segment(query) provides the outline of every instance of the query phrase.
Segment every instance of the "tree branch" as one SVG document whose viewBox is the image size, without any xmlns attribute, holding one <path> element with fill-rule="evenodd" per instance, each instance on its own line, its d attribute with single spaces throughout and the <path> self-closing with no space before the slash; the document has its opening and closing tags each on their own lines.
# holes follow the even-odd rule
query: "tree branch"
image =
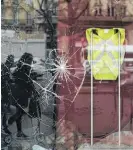
<svg viewBox="0 0 133 150">
<path fill-rule="evenodd" d="M 86 0 L 87 1 L 82 0 L 81 1 L 78 6 L 79 7 L 75 9 L 76 13 L 74 17 L 74 19 L 78 19 L 85 11 L 88 7 L 88 1 Z M 84 3 L 84 4 L 83 5 L 83 3 Z"/>
<path fill-rule="evenodd" d="M 18 4 L 14 2 L 14 4 L 15 4 L 21 7 L 27 12 L 29 12 L 26 10 L 29 10 L 30 11 L 31 9 L 31 11 L 34 10 L 40 15 L 45 19 L 43 20 L 46 20 L 48 24 L 48 28 L 50 29 L 51 33 L 50 33 L 52 41 L 53 41 L 53 36 L 56 30 L 53 26 L 52 21 L 52 16 L 49 17 L 49 13 L 48 15 L 49 12 L 47 8 L 44 8 L 43 10 L 43 5 L 45 0 L 42 0 L 40 4 L 40 1 L 38 0 L 37 1 L 39 5 L 39 9 L 36 9 L 34 6 L 34 5 L 27 4 L 22 2 L 21 0 Z M 27 6 L 27 9 L 26 8 Z"/>
<path fill-rule="evenodd" d="M 70 2 L 69 3 L 62 1 L 59 3 L 59 10 L 61 14 L 62 15 L 58 17 L 58 20 L 65 23 L 69 24 L 73 24 L 75 21 L 76 20 L 83 14 L 88 7 L 88 1 L 86 0 L 81 0 L 80 3 L 79 3 L 77 8 L 73 9 L 73 5 L 75 5 L 74 3 Z"/>
<path fill-rule="evenodd" d="M 42 0 L 41 3 L 40 8 L 42 8 L 44 1 Z"/>
</svg>

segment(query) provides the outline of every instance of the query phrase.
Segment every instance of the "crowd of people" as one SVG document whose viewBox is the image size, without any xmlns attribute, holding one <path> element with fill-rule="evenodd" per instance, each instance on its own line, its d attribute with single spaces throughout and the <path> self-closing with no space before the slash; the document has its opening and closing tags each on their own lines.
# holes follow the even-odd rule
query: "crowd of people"
<svg viewBox="0 0 133 150">
<path fill-rule="evenodd" d="M 26 138 L 27 136 L 22 130 L 22 118 L 24 114 L 29 114 L 31 113 L 26 111 L 29 104 L 30 103 L 35 106 L 37 104 L 39 107 L 39 104 L 35 102 L 33 102 L 33 96 L 35 93 L 36 92 L 34 83 L 30 76 L 31 70 L 31 66 L 33 59 L 33 58 L 32 54 L 28 53 L 24 53 L 21 57 L 17 63 L 17 66 L 13 73 L 11 72 L 11 68 L 14 64 L 14 57 L 13 55 L 9 55 L 6 60 L 6 62 L 1 64 L 1 100 L 2 118 L 2 123 L 3 129 L 6 134 L 12 134 L 9 128 L 14 122 L 16 122 L 17 130 L 17 137 L 22 137 Z M 8 117 L 7 114 L 8 112 L 11 108 L 11 106 L 15 107 L 15 114 L 11 115 L 11 117 Z"/>
</svg>

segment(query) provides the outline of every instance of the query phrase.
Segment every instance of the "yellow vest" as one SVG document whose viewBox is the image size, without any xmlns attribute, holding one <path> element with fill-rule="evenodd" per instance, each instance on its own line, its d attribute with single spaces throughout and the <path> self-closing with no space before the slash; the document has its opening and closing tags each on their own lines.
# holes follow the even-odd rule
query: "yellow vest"
<svg viewBox="0 0 133 150">
<path fill-rule="evenodd" d="M 116 80 L 118 76 L 119 72 L 119 65 L 120 67 L 123 62 L 125 53 L 125 51 L 122 45 L 123 45 L 125 38 L 125 29 L 119 28 L 108 29 L 94 28 L 90 28 L 86 30 L 86 36 L 88 43 L 88 60 L 91 65 L 92 65 L 92 71 L 93 75 L 96 80 Z M 92 62 L 91 64 L 91 60 L 92 58 Z"/>
</svg>

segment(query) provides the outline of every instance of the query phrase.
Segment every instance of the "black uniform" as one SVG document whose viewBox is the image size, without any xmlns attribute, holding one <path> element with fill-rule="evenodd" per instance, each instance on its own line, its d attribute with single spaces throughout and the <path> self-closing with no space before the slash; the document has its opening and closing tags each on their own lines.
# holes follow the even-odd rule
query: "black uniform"
<svg viewBox="0 0 133 150">
<path fill-rule="evenodd" d="M 24 64 L 21 68 L 17 68 L 13 74 L 14 82 L 15 82 L 15 86 L 16 86 L 13 91 L 14 100 L 14 104 L 15 104 L 17 108 L 17 112 L 12 116 L 9 118 L 8 122 L 10 125 L 15 121 L 16 121 L 18 133 L 18 134 L 16 135 L 25 137 L 27 136 L 22 133 L 22 117 L 25 113 L 24 108 L 27 108 L 28 106 L 29 99 L 32 100 L 34 100 L 30 98 L 32 98 L 35 91 L 34 83 L 33 82 L 31 78 L 30 79 L 29 70 L 30 70 L 29 66 L 25 65 Z M 36 102 L 32 101 L 31 105 L 30 105 L 32 109 L 32 112 L 34 107 L 34 114 L 37 111 Z M 31 116 L 31 113 L 30 114 Z"/>
<path fill-rule="evenodd" d="M 16 114 L 15 114 L 9 118 L 8 123 L 11 124 L 15 121 L 16 121 L 17 127 L 18 132 L 22 132 L 22 127 L 21 125 L 22 117 L 25 113 L 23 109 L 28 107 L 28 103 L 29 97 L 30 99 L 34 90 L 34 86 L 32 81 L 28 75 L 27 76 L 26 68 L 28 67 L 24 66 L 23 65 L 21 69 L 16 69 L 14 73 L 13 74 L 14 79 L 16 88 L 13 93 L 14 97 L 14 104 L 16 105 L 17 109 L 17 110 Z"/>
<path fill-rule="evenodd" d="M 6 114 L 9 109 L 9 107 L 11 103 L 11 93 L 12 95 L 11 90 L 11 74 L 10 69 L 6 66 L 6 62 L 4 65 L 4 62 L 1 66 L 1 96 L 2 94 L 1 102 L 2 106 L 1 104 L 1 109 L 3 113 L 3 117 L 2 124 L 6 133 L 10 133 L 8 129 L 7 131 L 6 119 L 7 120 Z"/>
<path fill-rule="evenodd" d="M 4 64 L 2 64 L 1 67 L 1 88 L 2 100 L 2 104 L 10 104 L 10 100 L 11 90 L 10 86 L 11 82 L 11 78 L 10 77 L 11 73 L 9 68 Z"/>
</svg>

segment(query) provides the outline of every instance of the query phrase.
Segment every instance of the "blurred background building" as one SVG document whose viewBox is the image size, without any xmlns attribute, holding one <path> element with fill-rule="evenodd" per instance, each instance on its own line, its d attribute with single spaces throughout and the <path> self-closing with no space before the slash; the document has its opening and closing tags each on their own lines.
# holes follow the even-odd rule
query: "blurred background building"
<svg viewBox="0 0 133 150">
<path fill-rule="evenodd" d="M 2 29 L 4 30 L 6 29 L 15 31 L 21 38 L 22 39 L 28 38 L 41 39 L 44 37 L 44 33 L 45 33 L 47 38 L 46 42 L 48 50 L 49 49 L 51 49 L 51 37 L 50 33 L 51 33 L 48 22 L 41 13 L 46 12 L 47 16 L 47 17 L 52 24 L 56 32 L 55 32 L 53 37 L 56 42 L 57 34 L 56 26 L 57 22 L 57 16 L 58 0 L 6 0 L 2 0 L 1 3 L 2 3 L 1 8 L 2 6 Z M 133 44 L 133 37 L 132 39 L 133 33 L 133 1 L 131 0 L 110 0 L 112 1 L 104 0 L 89 0 L 89 4 L 87 8 L 84 12 L 78 19 L 76 22 L 76 31 L 79 32 L 79 31 L 93 26 L 98 27 L 107 28 L 118 27 L 122 27 L 126 28 L 127 34 L 126 32 L 126 37 L 129 44 Z M 75 6 L 77 5 L 77 1 L 75 1 Z M 41 8 L 38 2 L 42 5 Z M 62 17 L 62 22 L 64 18 L 65 17 Z M 40 10 L 40 9 L 40 8 L 44 10 Z"/>
<path fill-rule="evenodd" d="M 50 32 L 49 30 L 47 21 L 44 18 L 37 10 L 41 11 L 39 10 L 40 6 L 37 2 L 36 0 L 2 0 L 1 3 L 1 8 L 2 20 L 1 18 L 2 24 L 1 23 L 2 30 L 10 31 L 11 34 L 11 30 L 16 32 L 15 33 L 22 39 L 42 39 L 44 38 L 44 34 L 47 33 L 47 45 L 49 46 L 50 39 L 48 31 L 49 32 Z M 42 7 L 45 9 L 46 9 L 49 11 L 47 12 L 49 19 L 54 27 L 55 29 L 56 27 L 57 20 L 56 13 L 57 3 L 55 0 L 51 0 L 47 1 L 41 0 L 45 2 Z M 53 36 L 56 38 L 56 35 Z M 48 7 L 46 8 L 43 7 Z"/>
<path fill-rule="evenodd" d="M 15 29 L 16 28 L 19 28 L 19 30 L 23 31 L 27 34 L 30 34 L 36 32 L 36 34 L 39 37 L 40 34 L 37 34 L 38 31 L 38 33 L 42 33 L 42 31 L 49 32 L 47 21 L 44 18 L 39 12 L 40 10 L 39 11 L 40 8 L 37 0 L 3 0 L 1 1 L 2 21 L 2 29 L 8 28 L 9 30 L 13 25 Z M 101 27 L 112 27 L 113 24 L 115 27 L 123 25 L 127 25 L 132 22 L 133 22 L 133 1 L 131 0 L 110 0 L 112 1 L 104 0 L 89 0 L 89 4 L 88 7 L 80 17 L 78 20 L 80 21 L 78 22 L 83 22 L 85 28 L 93 25 Z M 43 3 L 41 7 L 45 11 L 47 11 L 47 16 L 50 20 L 55 28 L 56 28 L 57 20 L 57 12 L 58 0 L 43 0 L 39 0 L 40 4 L 43 1 Z M 75 4 L 76 6 L 76 2 L 75 0 Z M 24 37 L 24 32 L 23 35 Z M 49 36 L 48 39 L 50 38 Z"/>
</svg>

